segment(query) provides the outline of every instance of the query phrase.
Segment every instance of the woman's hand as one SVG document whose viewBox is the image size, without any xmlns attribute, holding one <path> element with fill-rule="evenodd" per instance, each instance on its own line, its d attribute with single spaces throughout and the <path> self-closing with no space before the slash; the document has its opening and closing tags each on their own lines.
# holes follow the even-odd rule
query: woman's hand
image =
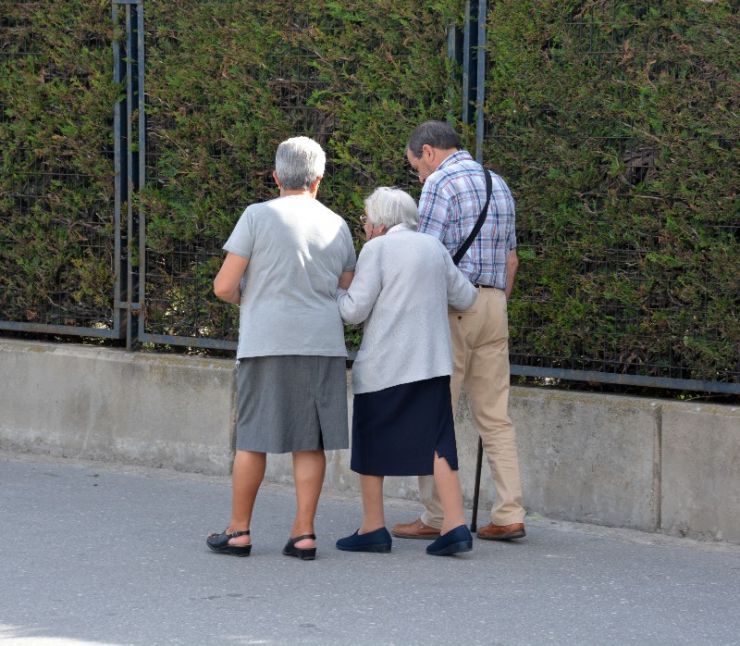
<svg viewBox="0 0 740 646">
<path fill-rule="evenodd" d="M 344 272 L 340 275 L 338 283 L 338 287 L 345 290 L 348 289 L 352 282 L 354 275 L 354 270 L 352 271 L 348 271 Z"/>
<path fill-rule="evenodd" d="M 241 299 L 240 284 L 241 279 L 245 272 L 249 261 L 248 259 L 229 252 L 226 257 L 217 275 L 214 280 L 214 293 L 220 299 L 233 304 L 240 304 Z"/>
</svg>

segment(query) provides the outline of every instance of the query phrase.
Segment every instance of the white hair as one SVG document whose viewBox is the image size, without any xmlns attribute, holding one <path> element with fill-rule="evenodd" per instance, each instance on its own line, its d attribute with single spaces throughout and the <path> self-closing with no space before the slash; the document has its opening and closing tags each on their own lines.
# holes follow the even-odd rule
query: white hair
<svg viewBox="0 0 740 646">
<path fill-rule="evenodd" d="M 275 170 L 279 181 L 283 188 L 291 190 L 300 189 L 308 189 L 313 182 L 324 174 L 326 159 L 325 153 L 319 144 L 312 139 L 304 136 L 300 136 L 287 139 L 278 146 L 275 159 Z"/>
<path fill-rule="evenodd" d="M 378 226 L 385 225 L 387 229 L 398 224 L 404 224 L 415 229 L 418 224 L 418 209 L 415 200 L 407 193 L 400 189 L 389 187 L 378 187 L 370 196 L 366 198 L 364 203 L 367 216 L 371 223 Z"/>
</svg>

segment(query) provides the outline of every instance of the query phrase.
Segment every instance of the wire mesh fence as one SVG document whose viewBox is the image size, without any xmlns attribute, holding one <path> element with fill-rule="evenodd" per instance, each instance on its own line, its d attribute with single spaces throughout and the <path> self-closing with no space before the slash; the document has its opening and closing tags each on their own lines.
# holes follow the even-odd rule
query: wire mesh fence
<svg viewBox="0 0 740 646">
<path fill-rule="evenodd" d="M 209 21 L 195 20 L 186 8 L 157 5 L 147 13 L 145 45 L 147 52 L 146 83 L 147 127 L 146 186 L 139 197 L 146 217 L 145 303 L 146 315 L 141 338 L 178 344 L 233 347 L 238 329 L 235 309 L 211 297 L 211 281 L 224 257 L 221 248 L 245 206 L 277 195 L 272 173 L 275 149 L 281 140 L 299 134 L 311 136 L 327 149 L 327 165 L 319 197 L 357 229 L 364 195 L 380 183 L 419 188 L 404 164 L 402 141 L 397 136 L 392 158 L 378 156 L 373 148 L 351 139 L 347 131 L 356 128 L 346 117 L 379 112 L 380 120 L 372 125 L 381 139 L 388 126 L 400 127 L 378 109 L 378 97 L 365 95 L 361 86 L 368 62 L 361 60 L 373 43 L 350 41 L 346 19 L 338 8 L 334 13 L 311 10 L 308 3 L 295 2 L 257 7 L 234 0 L 195 3 L 200 15 L 208 15 Z M 377 40 L 375 45 L 396 68 L 414 63 L 401 38 Z M 436 49 L 444 54 L 446 31 L 428 23 L 426 29 L 438 39 Z M 394 97 L 401 112 L 411 108 L 412 96 Z M 446 92 L 448 83 L 442 77 L 437 93 Z"/>
<path fill-rule="evenodd" d="M 115 336 L 114 289 L 116 270 L 114 259 L 112 118 L 110 112 L 113 90 L 109 80 L 111 36 L 109 18 L 90 11 L 84 19 L 65 25 L 46 25 L 44 3 L 5 2 L 0 17 L 0 137 L 2 170 L 0 185 L 0 329 L 60 332 L 69 329 L 92 336 Z"/>
<path fill-rule="evenodd" d="M 739 374 L 737 305 L 738 281 L 722 267 L 737 267 L 738 223 L 731 206 L 733 178 L 720 167 L 738 162 L 734 146 L 728 144 L 724 119 L 707 116 L 708 109 L 732 98 L 723 72 L 680 60 L 677 48 L 704 42 L 702 15 L 668 11 L 661 3 L 593 2 L 573 9 L 560 5 L 539 18 L 548 25 L 533 36 L 512 39 L 512 25 L 529 19 L 511 2 L 494 3 L 489 26 L 488 104 L 483 156 L 510 182 L 518 201 L 518 238 L 521 263 L 516 296 L 510 307 L 512 341 L 511 358 L 519 374 L 583 379 L 586 372 L 589 380 L 682 387 L 686 381 L 737 383 Z"/>
<path fill-rule="evenodd" d="M 238 328 L 236 309 L 213 298 L 210 284 L 223 258 L 222 246 L 246 205 L 276 196 L 271 171 L 279 141 L 299 133 L 315 137 L 327 150 L 328 165 L 319 196 L 358 233 L 363 197 L 378 185 L 399 185 L 418 197 L 421 185 L 405 164 L 403 147 L 413 126 L 427 118 L 459 118 L 461 94 L 474 98 L 476 52 L 459 71 L 448 58 L 449 24 L 460 19 L 462 3 L 452 0 L 422 7 L 331 4 L 321 8 L 305 0 L 254 4 L 241 0 L 113 1 L 114 17 L 93 3 L 74 0 L 66 3 L 6 2 L 0 21 L 0 329 L 126 338 L 158 346 L 234 348 Z M 542 3 L 534 15 L 521 2 L 489 2 L 483 111 L 479 155 L 508 181 L 517 199 L 520 270 L 510 309 L 512 362 L 516 374 L 635 383 L 676 388 L 737 389 L 739 370 L 736 186 L 736 95 L 720 52 L 726 45 L 714 6 L 688 8 L 648 2 Z M 477 24 L 456 40 L 477 48 Z M 141 34 L 126 20 L 146 10 Z M 120 42 L 117 77 L 113 73 L 111 45 Z M 139 95 L 131 76 L 141 73 L 145 94 Z M 479 9 L 471 5 L 466 14 L 473 21 Z"/>
</svg>

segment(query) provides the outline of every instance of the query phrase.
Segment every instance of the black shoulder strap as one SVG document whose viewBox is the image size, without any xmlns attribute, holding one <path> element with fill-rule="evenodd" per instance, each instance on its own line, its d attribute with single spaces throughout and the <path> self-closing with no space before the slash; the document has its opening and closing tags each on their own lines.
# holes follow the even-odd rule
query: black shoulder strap
<svg viewBox="0 0 740 646">
<path fill-rule="evenodd" d="M 488 208 L 492 192 L 492 181 L 490 173 L 487 169 L 483 168 L 486 182 L 486 201 L 476 223 L 469 236 L 453 256 L 454 265 L 458 265 L 460 261 L 480 231 L 487 216 Z"/>
</svg>

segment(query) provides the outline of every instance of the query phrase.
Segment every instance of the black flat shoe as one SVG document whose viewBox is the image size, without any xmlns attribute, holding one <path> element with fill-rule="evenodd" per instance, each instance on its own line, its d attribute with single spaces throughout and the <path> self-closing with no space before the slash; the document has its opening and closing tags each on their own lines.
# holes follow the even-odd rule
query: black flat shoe
<svg viewBox="0 0 740 646">
<path fill-rule="evenodd" d="M 294 544 L 302 540 L 309 539 L 316 540 L 316 536 L 313 534 L 308 534 L 290 538 L 282 551 L 284 555 L 297 557 L 302 560 L 314 560 L 316 557 L 316 548 L 298 548 Z"/>
<path fill-rule="evenodd" d="M 386 553 L 391 551 L 392 545 L 392 537 L 384 526 L 378 529 L 364 534 L 359 534 L 359 530 L 349 536 L 339 539 L 336 543 L 337 549 L 345 551 Z"/>
<path fill-rule="evenodd" d="M 208 547 L 214 552 L 238 556 L 245 557 L 250 555 L 252 545 L 241 546 L 229 545 L 229 539 L 251 534 L 249 530 L 226 533 L 214 533 L 208 536 L 206 540 Z"/>
<path fill-rule="evenodd" d="M 471 533 L 466 525 L 461 525 L 442 535 L 426 548 L 427 554 L 441 556 L 448 556 L 460 553 L 471 551 L 473 540 Z"/>
</svg>

